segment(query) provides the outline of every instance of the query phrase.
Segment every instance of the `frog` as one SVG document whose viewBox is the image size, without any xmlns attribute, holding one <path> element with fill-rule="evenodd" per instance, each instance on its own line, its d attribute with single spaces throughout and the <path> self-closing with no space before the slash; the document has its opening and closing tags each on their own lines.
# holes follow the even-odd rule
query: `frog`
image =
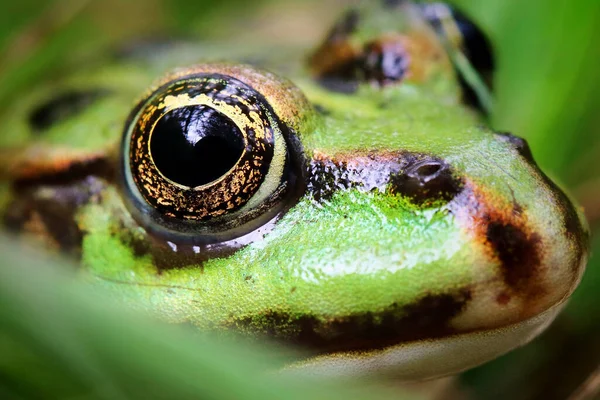
<svg viewBox="0 0 600 400">
<path fill-rule="evenodd" d="M 390 376 L 400 380 L 430 379 L 457 373 L 482 364 L 531 341 L 549 326 L 580 282 L 589 254 L 589 231 L 581 210 L 537 165 L 525 139 L 487 127 L 485 113 L 490 103 L 486 88 L 494 64 L 486 41 L 466 17 L 443 3 L 380 1 L 355 6 L 342 15 L 320 45 L 304 54 L 225 43 L 190 43 L 186 41 L 138 42 L 38 86 L 8 104 L 0 122 L 0 212 L 5 228 L 50 253 L 67 255 L 76 261 L 75 278 L 131 309 L 205 332 L 278 342 L 302 352 L 279 372 L 329 377 Z"/>
</svg>

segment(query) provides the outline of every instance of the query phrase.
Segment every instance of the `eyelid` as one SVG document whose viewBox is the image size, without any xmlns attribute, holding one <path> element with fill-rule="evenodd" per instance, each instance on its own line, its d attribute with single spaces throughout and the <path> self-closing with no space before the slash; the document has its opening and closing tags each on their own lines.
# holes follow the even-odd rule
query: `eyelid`
<svg viewBox="0 0 600 400">
<path fill-rule="evenodd" d="M 314 111 L 311 105 L 301 90 L 289 80 L 280 77 L 268 71 L 259 69 L 255 67 L 243 64 L 215 63 L 206 63 L 176 70 L 162 78 L 147 94 L 151 93 L 156 88 L 170 81 L 176 80 L 191 74 L 218 74 L 230 76 L 244 83 L 259 92 L 267 101 L 280 120 L 290 129 L 302 136 L 312 132 Z"/>
<path fill-rule="evenodd" d="M 135 220 L 151 234 L 179 244 L 210 246 L 241 240 L 268 223 L 285 211 L 303 190 L 303 153 L 297 133 L 291 126 L 302 128 L 309 119 L 305 113 L 312 110 L 308 102 L 296 87 L 272 74 L 242 65 L 207 64 L 179 70 L 164 77 L 145 95 L 131 113 L 123 135 L 120 180 L 125 201 Z M 247 177 L 230 187 L 247 197 L 244 201 L 234 197 L 235 207 L 226 198 L 238 195 L 226 188 L 211 196 L 200 192 L 226 179 L 233 167 L 220 178 L 198 187 L 173 185 L 173 200 L 165 203 L 151 201 L 146 197 L 156 191 L 163 193 L 162 184 L 154 179 L 163 175 L 154 162 L 150 142 L 158 119 L 176 109 L 205 105 L 234 122 L 249 137 L 262 137 L 262 128 L 252 129 L 247 122 L 257 123 L 256 117 L 272 135 L 272 153 L 262 164 L 266 166 L 259 174 L 261 180 L 253 190 L 246 190 L 246 180 L 255 175 L 256 163 L 251 162 L 245 173 Z M 190 203 L 209 200 L 213 202 L 228 201 L 222 204 L 225 208 L 213 214 L 200 214 L 199 218 L 194 217 L 196 211 L 188 207 Z M 238 108 L 237 113 L 245 114 L 246 121 L 220 109 L 221 106 Z M 139 170 L 155 178 L 138 181 Z M 142 165 L 134 155 L 141 153 L 146 154 Z M 287 118 L 289 125 L 282 120 L 275 107 Z M 245 138 L 245 154 L 252 155 Z M 169 99 L 178 103 L 166 104 L 164 100 Z M 236 163 L 246 162 L 243 155 Z M 196 101 L 205 97 L 213 101 Z M 246 102 L 241 108 L 236 102 Z M 186 132 L 187 122 L 181 126 Z M 188 204 L 190 194 L 195 195 Z"/>
</svg>

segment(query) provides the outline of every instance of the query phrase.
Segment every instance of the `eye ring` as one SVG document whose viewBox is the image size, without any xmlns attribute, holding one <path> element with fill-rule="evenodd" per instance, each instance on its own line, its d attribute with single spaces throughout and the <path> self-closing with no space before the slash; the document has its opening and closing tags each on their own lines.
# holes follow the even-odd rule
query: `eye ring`
<svg viewBox="0 0 600 400">
<path fill-rule="evenodd" d="M 232 240 L 259 228 L 284 210 L 293 194 L 298 192 L 297 140 L 290 140 L 291 132 L 276 114 L 264 96 L 248 85 L 232 76 L 217 73 L 194 72 L 163 83 L 140 102 L 131 113 L 126 124 L 121 149 L 121 181 L 127 205 L 135 219 L 150 232 L 180 243 L 210 244 Z"/>
</svg>

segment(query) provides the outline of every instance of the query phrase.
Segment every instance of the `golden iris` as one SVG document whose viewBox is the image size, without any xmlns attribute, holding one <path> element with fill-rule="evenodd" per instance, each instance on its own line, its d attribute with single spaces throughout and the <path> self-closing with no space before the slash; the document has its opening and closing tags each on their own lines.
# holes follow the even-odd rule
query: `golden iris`
<svg viewBox="0 0 600 400">
<path fill-rule="evenodd" d="M 168 230 L 183 231 L 190 234 L 207 231 L 209 225 L 212 231 L 230 229 L 266 212 L 290 191 L 290 175 L 288 147 L 283 133 L 286 129 L 263 96 L 251 87 L 236 78 L 215 73 L 191 73 L 162 84 L 138 104 L 131 114 L 124 132 L 122 166 L 126 191 L 135 209 L 134 216 L 167 226 Z"/>
</svg>

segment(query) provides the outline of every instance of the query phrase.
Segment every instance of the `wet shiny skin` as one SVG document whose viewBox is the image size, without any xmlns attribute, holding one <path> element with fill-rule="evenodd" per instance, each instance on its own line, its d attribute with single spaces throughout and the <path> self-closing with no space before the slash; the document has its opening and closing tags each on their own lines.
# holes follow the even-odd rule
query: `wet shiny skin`
<svg viewBox="0 0 600 400">
<path fill-rule="evenodd" d="M 53 250 L 70 253 L 81 263 L 80 276 L 93 287 L 103 287 L 121 302 L 152 312 L 172 323 L 186 323 L 225 335 L 232 331 L 255 337 L 268 337 L 307 350 L 307 357 L 287 369 L 322 374 L 393 374 L 410 380 L 452 373 L 482 363 L 532 339 L 550 323 L 579 281 L 587 259 L 587 227 L 575 205 L 536 166 L 526 143 L 513 135 L 495 133 L 483 127 L 481 115 L 463 103 L 462 89 L 442 39 L 409 1 L 396 6 L 371 6 L 346 15 L 310 57 L 294 53 L 282 61 L 271 54 L 255 55 L 264 65 L 258 67 L 236 62 L 250 56 L 237 47 L 186 44 L 162 50 L 161 60 L 151 57 L 107 58 L 103 65 L 72 72 L 21 97 L 0 122 L 0 130 L 14 134 L 0 136 L 0 191 L 3 219 L 8 228 Z M 223 114 L 245 134 L 263 129 L 273 147 L 250 154 L 255 160 L 272 159 L 260 167 L 240 167 L 242 179 L 223 174 L 217 181 L 202 182 L 201 189 L 212 195 L 203 197 L 193 184 L 152 165 L 151 147 L 135 144 L 151 140 L 154 117 L 187 107 L 207 106 Z M 147 97 L 191 77 L 234 85 L 236 96 L 194 95 L 176 90 L 154 105 Z M 251 173 L 257 185 L 250 190 L 242 183 Z M 149 119 L 138 132 L 135 124 L 146 115 Z M 395 56 L 403 68 L 387 68 Z M 52 115 L 57 103 L 68 112 Z M 218 180 L 227 189 L 212 192 Z M 255 113 L 242 111 L 258 103 Z"/>
</svg>

